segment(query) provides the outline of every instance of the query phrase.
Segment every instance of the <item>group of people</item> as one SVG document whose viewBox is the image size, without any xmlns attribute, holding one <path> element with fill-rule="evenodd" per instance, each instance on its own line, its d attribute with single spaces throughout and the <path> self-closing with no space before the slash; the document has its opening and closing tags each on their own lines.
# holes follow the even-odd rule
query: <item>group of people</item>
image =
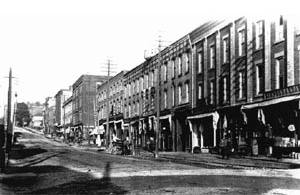
<svg viewBox="0 0 300 195">
<path fill-rule="evenodd" d="M 75 129 L 67 128 L 65 134 L 65 141 L 68 143 L 76 143 L 80 144 L 82 142 L 83 138 L 83 133 L 81 129 L 79 128 Z"/>
</svg>

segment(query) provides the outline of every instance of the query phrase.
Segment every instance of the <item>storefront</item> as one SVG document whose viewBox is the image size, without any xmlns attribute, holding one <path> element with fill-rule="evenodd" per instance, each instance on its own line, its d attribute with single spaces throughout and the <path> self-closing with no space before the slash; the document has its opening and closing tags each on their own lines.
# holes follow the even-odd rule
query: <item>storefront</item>
<svg viewBox="0 0 300 195">
<path fill-rule="evenodd" d="M 171 114 L 163 116 L 160 117 L 160 121 L 161 133 L 159 137 L 160 137 L 160 150 L 165 151 L 172 151 L 173 144 L 173 140 L 172 131 L 173 130 L 172 123 L 172 118 Z"/>
<path fill-rule="evenodd" d="M 247 125 L 249 130 L 252 144 L 252 147 L 257 144 L 257 151 L 252 151 L 253 154 L 266 155 L 278 157 L 284 155 L 288 155 L 294 152 L 299 152 L 299 144 L 298 138 L 300 125 L 299 124 L 300 119 L 299 112 L 299 103 L 300 95 L 294 95 L 265 101 L 258 103 L 242 106 L 242 110 L 246 113 L 247 117 Z"/>
<path fill-rule="evenodd" d="M 197 115 L 187 117 L 187 118 L 192 136 L 192 152 L 194 152 L 194 148 L 196 147 L 200 147 L 202 152 L 210 150 L 209 149 L 217 146 L 217 125 L 219 118 L 219 113 L 215 111 L 216 112 L 205 113 Z"/>
</svg>

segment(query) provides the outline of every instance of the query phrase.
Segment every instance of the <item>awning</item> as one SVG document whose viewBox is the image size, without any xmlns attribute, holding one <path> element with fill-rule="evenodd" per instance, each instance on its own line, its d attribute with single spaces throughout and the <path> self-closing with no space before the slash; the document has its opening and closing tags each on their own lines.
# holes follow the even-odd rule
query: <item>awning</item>
<svg viewBox="0 0 300 195">
<path fill-rule="evenodd" d="M 171 118 L 171 114 L 163 116 L 160 116 L 160 120 L 167 119 Z"/>
<path fill-rule="evenodd" d="M 265 101 L 257 103 L 247 105 L 243 105 L 241 108 L 242 110 L 245 109 L 251 109 L 256 108 L 263 107 L 276 104 L 289 101 L 300 99 L 300 95 L 292 95 L 294 96 L 283 97 L 275 99 Z"/>
<path fill-rule="evenodd" d="M 193 119 L 198 119 L 212 116 L 216 113 L 214 112 L 210 112 L 212 113 L 207 113 L 191 116 L 187 117 L 188 120 Z"/>
</svg>

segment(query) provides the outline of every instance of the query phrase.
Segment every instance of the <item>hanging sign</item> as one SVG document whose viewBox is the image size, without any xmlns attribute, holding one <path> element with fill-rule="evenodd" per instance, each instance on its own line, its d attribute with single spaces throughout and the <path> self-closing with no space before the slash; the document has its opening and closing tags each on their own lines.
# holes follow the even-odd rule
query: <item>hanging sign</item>
<svg viewBox="0 0 300 195">
<path fill-rule="evenodd" d="M 288 130 L 292 132 L 295 131 L 295 126 L 292 124 L 291 123 L 288 127 Z"/>
</svg>

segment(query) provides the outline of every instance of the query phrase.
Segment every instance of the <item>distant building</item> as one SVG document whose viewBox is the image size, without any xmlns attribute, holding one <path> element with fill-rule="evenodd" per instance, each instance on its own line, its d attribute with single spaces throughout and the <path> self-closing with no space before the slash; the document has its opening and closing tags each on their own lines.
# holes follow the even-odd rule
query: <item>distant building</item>
<svg viewBox="0 0 300 195">
<path fill-rule="evenodd" d="M 72 96 L 70 97 L 66 100 L 64 102 L 62 107 L 63 109 L 63 118 L 62 125 L 66 128 L 72 126 Z"/>
<path fill-rule="evenodd" d="M 31 126 L 36 129 L 42 129 L 44 125 L 43 124 L 43 120 L 44 122 L 43 116 L 33 116 L 31 122 Z"/>
<path fill-rule="evenodd" d="M 115 76 L 111 78 L 110 77 L 109 86 L 109 122 L 110 129 L 111 135 L 110 133 L 111 137 L 113 133 L 115 135 L 121 139 L 125 137 L 125 136 L 129 136 L 128 132 L 124 134 L 123 135 L 124 130 L 123 125 L 124 124 L 123 117 L 123 103 L 124 91 L 123 80 L 124 74 L 128 71 L 122 71 Z M 107 110 L 108 112 L 107 105 L 107 82 L 106 82 L 101 85 L 98 85 L 97 90 L 97 98 L 98 126 L 103 125 L 106 133 L 107 119 Z"/>
<path fill-rule="evenodd" d="M 63 104 L 68 98 L 72 96 L 72 90 L 70 89 L 60 89 L 55 96 L 55 122 L 57 127 L 61 128 L 63 126 L 64 120 Z"/>
<path fill-rule="evenodd" d="M 44 118 L 45 134 L 49 134 L 53 132 L 55 123 L 55 98 L 53 97 L 47 97 L 45 100 L 44 114 Z"/>
<path fill-rule="evenodd" d="M 95 113 L 96 115 L 95 108 L 96 86 L 101 84 L 106 81 L 107 77 L 108 76 L 88 75 L 81 75 L 73 85 L 72 98 L 73 126 L 76 131 L 76 129 L 83 130 L 84 135 L 84 139 L 88 137 L 88 131 L 89 129 L 93 129 L 95 126 Z"/>
</svg>

